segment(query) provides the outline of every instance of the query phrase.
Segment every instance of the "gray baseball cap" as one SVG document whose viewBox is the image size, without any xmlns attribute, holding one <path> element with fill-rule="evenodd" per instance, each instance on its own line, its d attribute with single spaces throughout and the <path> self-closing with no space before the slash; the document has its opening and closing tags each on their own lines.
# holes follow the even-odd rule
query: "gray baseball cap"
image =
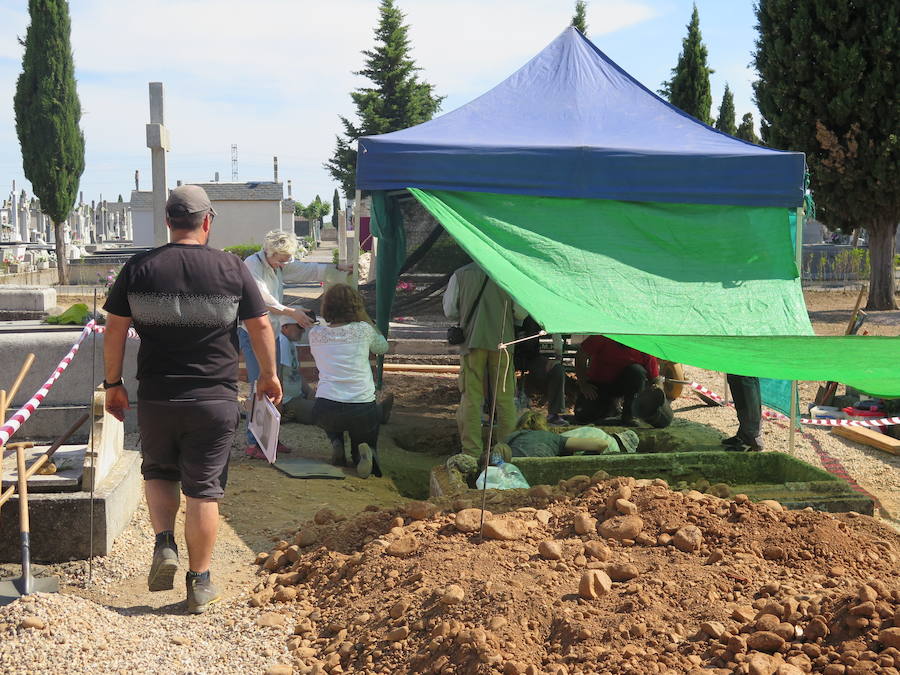
<svg viewBox="0 0 900 675">
<path fill-rule="evenodd" d="M 180 217 L 206 211 L 210 212 L 213 216 L 217 215 L 213 208 L 206 192 L 202 187 L 195 185 L 183 185 L 170 191 L 166 204 L 166 212 L 169 217 Z"/>
</svg>

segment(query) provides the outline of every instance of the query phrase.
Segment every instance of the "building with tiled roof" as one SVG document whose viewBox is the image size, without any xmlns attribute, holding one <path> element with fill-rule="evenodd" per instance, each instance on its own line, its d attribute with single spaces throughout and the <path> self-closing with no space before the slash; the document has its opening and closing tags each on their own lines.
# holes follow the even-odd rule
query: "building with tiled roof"
<svg viewBox="0 0 900 675">
<path fill-rule="evenodd" d="M 249 181 L 245 182 L 204 182 L 190 183 L 204 187 L 217 214 L 211 236 L 211 244 L 217 248 L 241 244 L 261 244 L 267 231 L 282 229 L 293 230 L 293 201 L 283 199 L 283 183 L 271 181 Z M 134 190 L 131 194 L 132 219 L 134 227 L 134 245 L 139 246 L 153 246 L 153 229 L 152 192 Z"/>
</svg>

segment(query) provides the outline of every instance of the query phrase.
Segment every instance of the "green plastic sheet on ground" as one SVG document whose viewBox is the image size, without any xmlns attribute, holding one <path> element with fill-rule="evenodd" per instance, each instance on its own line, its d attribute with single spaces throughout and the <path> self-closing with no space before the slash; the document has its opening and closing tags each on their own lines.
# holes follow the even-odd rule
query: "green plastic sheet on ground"
<svg viewBox="0 0 900 675">
<path fill-rule="evenodd" d="M 814 337 L 801 290 L 786 209 L 624 202 L 419 190 L 409 190 L 444 226 L 463 248 L 550 333 L 603 333 L 633 347 L 662 358 L 712 370 L 779 379 L 836 380 L 880 397 L 900 396 L 900 369 L 896 369 L 900 338 Z"/>
</svg>

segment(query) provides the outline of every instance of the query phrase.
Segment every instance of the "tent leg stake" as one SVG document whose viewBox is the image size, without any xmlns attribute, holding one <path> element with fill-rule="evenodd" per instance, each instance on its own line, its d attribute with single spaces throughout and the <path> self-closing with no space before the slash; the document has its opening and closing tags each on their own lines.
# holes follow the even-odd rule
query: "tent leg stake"
<svg viewBox="0 0 900 675">
<path fill-rule="evenodd" d="M 483 542 L 484 511 L 486 503 L 487 480 L 488 476 L 488 468 L 490 464 L 490 459 L 494 421 L 496 413 L 496 406 L 499 389 L 500 372 L 501 370 L 499 361 L 498 361 L 495 380 L 495 386 L 492 392 L 492 398 L 491 413 L 489 419 L 489 426 L 487 446 L 483 452 L 484 458 L 484 481 L 482 493 L 479 534 L 479 542 Z M 501 315 L 500 330 L 501 340 L 503 333 L 503 323 L 506 319 L 509 302 L 508 300 L 504 302 L 504 309 Z M 502 348 L 501 354 L 506 355 L 507 361 L 507 367 L 509 367 L 509 354 L 507 349 L 502 343 L 498 345 L 498 349 Z"/>
</svg>

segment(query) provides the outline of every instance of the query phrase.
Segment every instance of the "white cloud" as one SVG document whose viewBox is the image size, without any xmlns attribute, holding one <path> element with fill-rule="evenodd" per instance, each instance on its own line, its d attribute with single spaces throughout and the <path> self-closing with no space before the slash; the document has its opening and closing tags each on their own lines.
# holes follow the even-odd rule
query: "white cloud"
<svg viewBox="0 0 900 675">
<path fill-rule="evenodd" d="M 239 144 L 241 179 L 271 177 L 271 157 L 278 154 L 282 179 L 293 178 L 295 195 L 307 200 L 315 194 L 330 194 L 335 184 L 321 166 L 333 151 L 334 135 L 340 131 L 338 115 L 354 113 L 348 93 L 363 82 L 351 73 L 363 65 L 361 50 L 371 48 L 379 4 L 374 0 L 253 0 L 157 0 L 138 3 L 120 0 L 77 0 L 71 3 L 73 40 L 87 149 L 87 167 L 81 183 L 86 195 L 128 193 L 135 168 L 149 178 L 149 153 L 145 147 L 144 124 L 149 120 L 147 82 L 162 81 L 166 89 L 166 122 L 172 136 L 169 179 L 206 180 L 218 169 L 223 179 L 230 178 L 230 145 Z M 398 0 L 407 17 L 414 57 L 439 94 L 446 95 L 445 111 L 474 98 L 524 64 L 568 24 L 574 5 L 568 0 L 520 0 L 516 3 L 481 0 Z M 28 18 L 18 3 L 0 1 L 0 88 L 10 102 L 22 52 L 14 37 L 24 36 Z M 648 3 L 623 0 L 594 0 L 590 3 L 591 35 L 602 35 L 653 17 Z M 17 149 L 11 110 L 0 111 L 0 144 Z M 0 182 L 21 176 L 17 151 L 0 161 Z"/>
</svg>

